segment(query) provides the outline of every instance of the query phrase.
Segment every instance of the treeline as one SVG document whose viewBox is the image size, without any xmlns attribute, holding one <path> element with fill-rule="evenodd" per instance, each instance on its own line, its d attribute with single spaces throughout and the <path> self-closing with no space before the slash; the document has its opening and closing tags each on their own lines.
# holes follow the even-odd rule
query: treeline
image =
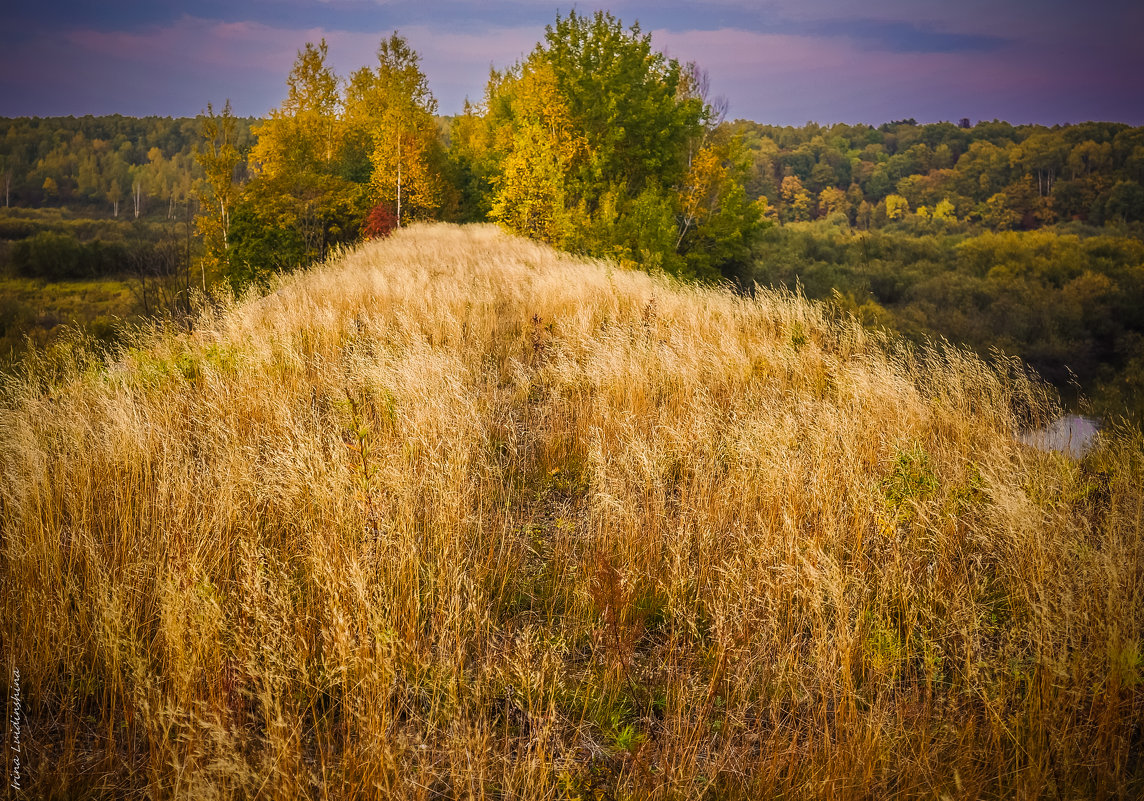
<svg viewBox="0 0 1144 801">
<path fill-rule="evenodd" d="M 1061 226 L 1046 230 L 918 235 L 899 225 L 865 233 L 824 222 L 770 228 L 757 244 L 753 268 L 738 277 L 741 282 L 797 288 L 810 298 L 831 300 L 871 324 L 889 328 L 916 340 L 938 337 L 969 346 L 985 355 L 996 349 L 1022 358 L 1071 397 L 1082 391 L 1093 405 L 1087 410 L 1109 417 L 1129 416 L 1144 424 L 1144 241 L 1081 228 L 1078 235 Z"/>
<path fill-rule="evenodd" d="M 860 125 L 778 127 L 738 120 L 729 127 L 742 138 L 752 158 L 747 194 L 766 197 L 777 220 L 804 221 L 840 214 L 855 226 L 867 230 L 897 220 L 911 220 L 924 227 L 967 222 L 992 230 L 1029 229 L 1061 221 L 1085 221 L 1096 225 L 1144 221 L 1144 129 L 1116 123 L 1092 122 L 1048 128 L 1041 126 L 1014 126 L 1001 121 L 919 124 L 910 119 L 875 127 Z"/>
<path fill-rule="evenodd" d="M 193 155 L 202 138 L 202 118 L 127 117 L 116 115 L 103 117 L 26 118 L 0 119 L 0 187 L 5 207 L 42 207 L 65 206 L 77 210 L 136 218 L 145 215 L 175 217 L 178 206 L 192 198 L 203 175 Z M 252 119 L 235 120 L 235 141 L 240 147 L 249 148 Z"/>
<path fill-rule="evenodd" d="M 865 231 L 896 223 L 918 233 L 1035 228 L 1064 221 L 1120 225 L 1144 222 L 1144 129 L 1109 122 L 1047 128 L 998 122 L 917 124 L 912 119 L 881 125 L 777 127 L 746 121 L 726 122 L 700 68 L 664 57 L 652 48 L 649 36 L 603 12 L 589 18 L 574 13 L 558 18 L 530 55 L 503 71 L 492 71 L 483 98 L 453 118 L 441 118 L 416 53 L 397 33 L 380 43 L 376 63 L 341 77 L 329 66 L 326 42 L 304 45 L 287 80 L 287 96 L 266 120 L 238 119 L 225 108 L 193 119 L 106 117 L 7 120 L 0 141 L 0 171 L 7 205 L 99 209 L 112 215 L 177 217 L 197 201 L 206 262 L 216 277 L 242 284 L 322 258 L 331 247 L 416 219 L 489 220 L 563 248 L 703 279 L 740 274 L 751 261 L 750 246 L 767 224 L 831 219 Z"/>
</svg>

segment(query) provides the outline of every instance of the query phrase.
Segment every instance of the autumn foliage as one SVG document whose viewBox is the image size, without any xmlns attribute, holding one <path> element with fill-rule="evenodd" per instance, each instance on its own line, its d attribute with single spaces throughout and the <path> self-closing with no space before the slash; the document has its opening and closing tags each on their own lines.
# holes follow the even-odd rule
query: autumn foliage
<svg viewBox="0 0 1144 801">
<path fill-rule="evenodd" d="M 637 25 L 625 29 L 618 20 L 602 12 L 590 18 L 572 13 L 547 28 L 545 39 L 527 59 L 490 78 L 484 102 L 454 123 L 455 139 L 463 142 L 457 157 L 471 170 L 483 175 L 490 190 L 489 216 L 512 231 L 576 251 L 613 258 L 621 263 L 703 278 L 716 278 L 720 268 L 748 257 L 746 246 L 759 225 L 760 210 L 747 200 L 740 178 L 745 167 L 737 141 L 716 130 L 721 120 L 715 102 L 706 96 L 706 80 L 695 65 L 682 65 L 656 51 Z"/>
<path fill-rule="evenodd" d="M 397 218 L 392 208 L 387 203 L 381 202 L 370 209 L 362 226 L 362 235 L 365 240 L 383 238 L 390 235 L 397 227 Z"/>
<path fill-rule="evenodd" d="M 436 118 L 437 106 L 415 51 L 397 32 L 380 43 L 376 67 L 362 67 L 343 82 L 329 66 L 326 42 L 304 46 L 289 76 L 287 98 L 255 131 L 257 141 L 250 153 L 251 180 L 242 188 L 240 205 L 228 219 L 228 248 L 215 262 L 237 285 L 264 280 L 275 271 L 324 258 L 330 248 L 362 234 L 368 212 L 384 202 L 393 212 L 396 226 L 434 217 L 497 221 L 511 231 L 573 251 L 612 258 L 623 264 L 712 280 L 726 267 L 747 262 L 750 242 L 759 228 L 762 207 L 748 199 L 742 182 L 748 165 L 737 139 L 722 128 L 719 102 L 708 97 L 705 75 L 694 65 L 682 65 L 656 51 L 637 25 L 626 28 L 608 13 L 585 17 L 572 12 L 547 29 L 544 41 L 524 61 L 491 75 L 483 102 L 452 121 L 447 144 Z M 233 180 L 219 184 L 238 195 Z"/>
</svg>

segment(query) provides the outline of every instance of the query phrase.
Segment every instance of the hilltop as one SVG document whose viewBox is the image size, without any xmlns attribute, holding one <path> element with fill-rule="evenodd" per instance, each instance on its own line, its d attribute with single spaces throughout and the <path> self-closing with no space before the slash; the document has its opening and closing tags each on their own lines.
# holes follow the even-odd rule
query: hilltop
<svg viewBox="0 0 1144 801">
<path fill-rule="evenodd" d="M 1024 448 L 1013 434 L 1059 414 L 1050 392 L 1014 362 L 988 363 L 955 348 L 912 349 L 798 295 L 761 289 L 749 296 L 583 260 L 485 226 L 416 225 L 277 282 L 270 292 L 199 312 L 191 331 L 157 328 L 109 358 L 74 349 L 68 358 L 30 359 L 5 388 L 0 413 L 0 514 L 4 651 L 19 676 L 30 795 L 85 797 L 116 791 L 156 798 L 479 798 L 1042 797 L 1139 794 L 1143 780 L 1144 448 L 1138 434 L 1110 432 L 1083 462 Z"/>
</svg>

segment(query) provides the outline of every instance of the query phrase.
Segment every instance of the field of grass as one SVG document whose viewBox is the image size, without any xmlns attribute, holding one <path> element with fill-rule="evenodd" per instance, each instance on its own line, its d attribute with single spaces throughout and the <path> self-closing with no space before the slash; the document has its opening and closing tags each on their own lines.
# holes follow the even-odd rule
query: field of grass
<svg viewBox="0 0 1144 801">
<path fill-rule="evenodd" d="M 96 278 L 88 280 L 53 281 L 36 278 L 0 276 L 0 366 L 16 362 L 26 350 L 29 342 L 39 349 L 55 341 L 65 332 L 84 330 L 94 336 L 111 339 L 126 320 L 137 318 L 139 303 L 128 282 L 113 278 Z"/>
<path fill-rule="evenodd" d="M 27 798 L 672 798 L 1025 798 L 1138 797 L 1144 790 L 1144 445 L 1137 434 L 1110 432 L 1083 462 L 1023 448 L 1012 435 L 1057 415 L 1049 393 L 1012 363 L 990 365 L 959 351 L 912 351 L 791 295 L 763 292 L 751 298 L 581 261 L 484 226 L 415 226 L 199 319 L 193 334 L 153 331 L 110 363 L 77 350 L 26 363 L 0 400 L 0 626 L 10 743 L 13 695 L 20 695 Z"/>
</svg>

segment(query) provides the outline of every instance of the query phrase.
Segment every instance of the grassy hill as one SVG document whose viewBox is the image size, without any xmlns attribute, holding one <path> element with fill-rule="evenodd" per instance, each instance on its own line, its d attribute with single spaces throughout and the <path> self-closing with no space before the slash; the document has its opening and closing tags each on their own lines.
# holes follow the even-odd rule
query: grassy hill
<svg viewBox="0 0 1144 801">
<path fill-rule="evenodd" d="M 74 350 L 27 364 L 0 403 L 0 571 L 8 730 L 18 694 L 28 797 L 249 798 L 940 798 L 1131 796 L 1144 791 L 1144 535 L 1144 443 L 1113 431 L 1083 463 L 1023 448 L 1012 435 L 1058 413 L 1047 392 L 1013 363 L 988 365 L 958 350 L 911 351 L 796 297 L 760 291 L 753 299 L 579 260 L 486 227 L 416 226 L 200 319 L 192 334 L 155 331 L 108 363 Z"/>
</svg>

